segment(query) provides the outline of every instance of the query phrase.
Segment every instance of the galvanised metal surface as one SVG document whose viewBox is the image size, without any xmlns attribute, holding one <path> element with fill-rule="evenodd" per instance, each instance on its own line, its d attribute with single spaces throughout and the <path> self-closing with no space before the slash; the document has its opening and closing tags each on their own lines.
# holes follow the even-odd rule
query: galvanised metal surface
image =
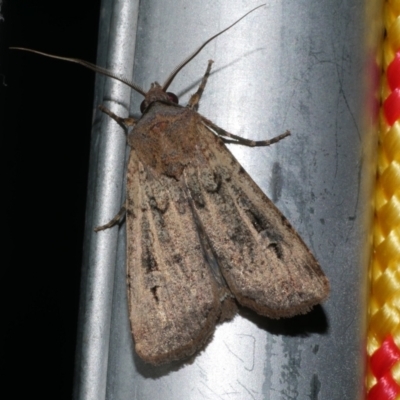
<svg viewBox="0 0 400 400">
<path fill-rule="evenodd" d="M 176 363 L 155 368 L 145 364 L 136 356 L 130 331 L 126 297 L 124 225 L 99 234 L 93 233 L 93 227 L 105 222 L 115 215 L 124 199 L 125 138 L 121 130 L 105 116 L 95 113 L 94 123 L 81 315 L 75 388 L 75 397 L 80 400 L 101 399 L 362 399 L 363 393 L 365 317 L 371 187 L 373 179 L 374 117 L 367 106 L 374 98 L 368 74 L 375 61 L 375 40 L 379 41 L 380 4 L 349 0 L 340 2 L 299 0 L 295 1 L 272 0 L 211 43 L 179 74 L 169 89 L 179 95 L 181 105 L 194 93 L 210 59 L 214 60 L 213 69 L 198 111 L 227 131 L 252 139 L 270 138 L 289 129 L 293 135 L 271 148 L 253 149 L 231 146 L 231 150 L 247 171 L 287 217 L 316 256 L 331 282 L 331 294 L 327 302 L 307 315 L 278 321 L 260 317 L 245 309 L 232 321 L 218 326 L 211 342 L 189 363 Z M 253 1 L 148 0 L 144 2 L 104 0 L 101 20 L 98 62 L 129 78 L 147 90 L 153 81 L 163 82 L 176 65 L 204 41 L 259 4 Z M 132 115 L 138 117 L 141 97 L 117 82 L 99 76 L 95 104 L 103 103 L 121 116 Z"/>
</svg>

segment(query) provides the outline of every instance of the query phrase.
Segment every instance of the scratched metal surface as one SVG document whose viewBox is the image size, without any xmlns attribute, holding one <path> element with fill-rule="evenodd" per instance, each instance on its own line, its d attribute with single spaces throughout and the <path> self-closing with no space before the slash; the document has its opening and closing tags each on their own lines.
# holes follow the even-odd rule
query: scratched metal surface
<svg viewBox="0 0 400 400">
<path fill-rule="evenodd" d="M 374 28 L 369 19 L 381 14 L 377 1 L 375 10 L 366 8 L 366 2 L 351 0 L 339 2 L 308 0 L 288 1 L 272 0 L 211 44 L 177 76 L 171 87 L 184 104 L 195 90 L 205 70 L 208 58 L 216 61 L 198 112 L 230 132 L 254 139 L 269 138 L 290 128 L 293 136 L 270 148 L 252 149 L 230 147 L 239 161 L 288 218 L 315 254 L 331 282 L 331 294 L 327 302 L 308 315 L 287 320 L 272 321 L 245 310 L 232 321 L 218 326 L 210 344 L 190 363 L 152 368 L 136 357 L 130 332 L 126 300 L 124 226 L 97 235 L 92 233 L 92 227 L 108 220 L 117 212 L 123 200 L 124 137 L 115 124 L 95 113 L 84 279 L 75 394 L 78 399 L 360 399 L 363 395 L 366 271 L 368 260 L 368 234 L 370 219 L 370 193 L 373 174 L 372 166 L 375 141 L 372 131 L 374 118 L 367 107 L 374 94 L 368 92 L 368 72 L 374 59 Z M 118 1 L 104 0 L 99 43 L 99 63 L 115 68 L 129 78 L 133 70 L 133 80 L 146 89 L 154 80 L 163 81 L 174 67 L 201 43 L 257 5 L 258 1 L 150 0 L 141 3 Z M 95 104 L 103 102 L 120 115 L 139 115 L 140 96 L 107 79 L 99 78 Z"/>
</svg>

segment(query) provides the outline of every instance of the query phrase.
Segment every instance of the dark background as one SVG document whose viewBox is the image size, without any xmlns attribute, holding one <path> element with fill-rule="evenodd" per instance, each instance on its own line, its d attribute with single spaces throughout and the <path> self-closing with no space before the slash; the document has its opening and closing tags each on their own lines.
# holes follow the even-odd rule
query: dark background
<svg viewBox="0 0 400 400">
<path fill-rule="evenodd" d="M 4 363 L 2 380 L 10 390 L 11 398 L 26 398 L 36 395 L 43 399 L 70 399 L 72 391 L 84 225 L 90 137 L 93 103 L 94 73 L 74 64 L 46 58 L 33 54 L 8 49 L 9 46 L 21 46 L 59 55 L 79 58 L 95 62 L 96 56 L 100 0 L 90 0 L 74 3 L 46 0 L 3 0 L 0 11 L 4 19 L 0 23 L 1 54 L 0 59 L 0 116 L 3 182 L 2 198 L 5 221 L 2 225 L 5 254 L 2 266 L 4 293 L 3 308 L 7 317 L 3 319 L 5 335 L 2 359 Z"/>
</svg>

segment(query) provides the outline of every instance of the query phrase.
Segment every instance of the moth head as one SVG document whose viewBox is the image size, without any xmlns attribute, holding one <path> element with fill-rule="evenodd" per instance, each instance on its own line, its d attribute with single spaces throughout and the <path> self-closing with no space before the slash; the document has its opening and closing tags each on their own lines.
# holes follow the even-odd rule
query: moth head
<svg viewBox="0 0 400 400">
<path fill-rule="evenodd" d="M 170 92 L 166 92 L 163 88 L 158 82 L 153 82 L 150 89 L 145 95 L 145 99 L 142 102 L 140 106 L 140 110 L 142 114 L 143 114 L 150 104 L 156 101 L 160 101 L 166 103 L 179 104 L 178 98 L 175 94 Z"/>
</svg>

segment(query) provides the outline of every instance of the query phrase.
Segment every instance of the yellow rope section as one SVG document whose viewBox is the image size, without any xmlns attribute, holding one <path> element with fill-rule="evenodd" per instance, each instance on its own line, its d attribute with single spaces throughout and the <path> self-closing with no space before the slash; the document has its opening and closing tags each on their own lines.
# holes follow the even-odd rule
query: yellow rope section
<svg viewBox="0 0 400 400">
<path fill-rule="evenodd" d="M 400 400 L 400 0 L 388 0 L 385 4 L 384 22 L 386 31 L 383 47 L 382 104 L 380 118 L 380 131 L 378 157 L 378 168 L 375 198 L 375 216 L 373 232 L 374 238 L 374 249 L 370 271 L 371 293 L 369 303 L 369 324 L 367 342 L 368 363 L 367 382 L 368 400 Z"/>
</svg>

